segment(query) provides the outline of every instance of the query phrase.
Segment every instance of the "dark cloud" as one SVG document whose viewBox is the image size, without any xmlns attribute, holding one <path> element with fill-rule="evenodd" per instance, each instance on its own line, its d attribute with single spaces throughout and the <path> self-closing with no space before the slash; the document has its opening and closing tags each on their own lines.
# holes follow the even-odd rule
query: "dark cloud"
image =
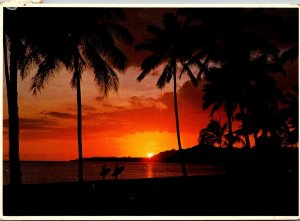
<svg viewBox="0 0 300 221">
<path fill-rule="evenodd" d="M 115 136 L 117 137 L 135 132 L 155 131 L 176 133 L 174 110 L 173 93 L 167 92 L 157 98 L 138 96 L 133 96 L 128 99 L 129 107 L 123 107 L 107 103 L 103 105 L 115 109 L 109 112 L 103 112 L 91 111 L 83 114 L 83 139 L 96 139 L 99 134 L 103 134 L 103 136 Z M 51 140 L 77 140 L 77 126 L 76 121 L 60 124 L 59 119 L 75 119 L 77 115 L 65 112 L 48 112 L 44 111 L 42 114 L 53 117 L 52 119 L 44 118 L 32 118 L 34 119 L 24 118 L 20 118 L 20 136 L 22 140 L 26 141 L 50 139 Z M 181 133 L 186 133 L 195 134 L 195 140 L 200 129 L 207 125 L 208 118 L 208 113 L 203 112 L 201 106 L 202 88 L 193 86 L 187 81 L 178 91 L 178 103 Z M 8 123 L 6 118 L 3 125 L 7 130 Z"/>
<path fill-rule="evenodd" d="M 111 108 L 121 110 L 125 109 L 125 107 L 117 105 L 114 105 L 107 102 L 106 102 L 102 104 L 104 105 L 102 106 Z"/>
<path fill-rule="evenodd" d="M 136 96 L 131 96 L 128 101 L 130 105 L 131 108 L 138 108 L 151 107 L 155 107 L 159 109 L 161 109 L 165 108 L 165 106 L 163 102 L 159 99 L 155 99 L 151 97 L 147 97 L 141 96 L 140 97 Z"/>
<path fill-rule="evenodd" d="M 97 108 L 94 107 L 89 105 L 82 104 L 81 106 L 83 111 L 91 111 L 89 112 L 97 111 Z M 75 105 L 70 105 L 65 109 L 68 111 L 78 112 L 77 111 L 77 106 Z"/>
<path fill-rule="evenodd" d="M 161 74 L 162 73 L 157 70 L 155 70 L 151 72 L 151 76 L 160 76 Z"/>
<path fill-rule="evenodd" d="M 68 119 L 75 119 L 78 117 L 74 114 L 62 112 L 58 112 L 52 111 L 54 112 L 48 112 L 45 111 L 41 112 L 41 114 L 57 118 Z"/>
<path fill-rule="evenodd" d="M 134 132 L 153 131 L 169 132 L 176 133 L 174 109 L 174 98 L 172 92 L 168 92 L 157 98 L 146 97 L 140 96 L 142 97 L 134 96 L 129 98 L 130 108 L 119 108 L 110 104 L 106 104 L 106 106 L 115 107 L 116 111 L 95 114 L 93 119 L 97 118 L 97 122 L 103 120 L 100 124 L 96 126 L 90 124 L 86 126 L 90 129 L 88 130 L 100 131 L 104 131 L 115 134 L 125 134 Z M 180 122 L 181 132 L 184 133 L 198 134 L 201 128 L 205 127 L 209 121 L 208 117 L 210 112 L 202 112 L 202 89 L 201 85 L 198 87 L 193 87 L 191 83 L 187 82 L 178 90 L 178 103 Z"/>
<path fill-rule="evenodd" d="M 46 118 L 20 118 L 19 120 L 19 124 L 20 130 L 46 130 L 53 129 L 53 127 L 58 125 L 58 123 L 56 121 L 50 120 Z M 3 122 L 3 127 L 7 128 L 8 126 L 8 119 L 4 119 Z"/>
<path fill-rule="evenodd" d="M 102 101 L 106 98 L 103 96 L 98 96 L 94 98 L 98 101 Z"/>
<path fill-rule="evenodd" d="M 85 111 L 95 111 L 98 109 L 94 107 L 89 105 L 80 105 L 82 106 L 82 110 Z"/>
</svg>

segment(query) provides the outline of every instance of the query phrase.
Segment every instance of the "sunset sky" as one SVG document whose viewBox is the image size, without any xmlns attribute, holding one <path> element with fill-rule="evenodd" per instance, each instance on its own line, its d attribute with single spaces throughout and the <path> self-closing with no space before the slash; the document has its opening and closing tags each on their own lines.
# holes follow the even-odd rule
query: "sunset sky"
<svg viewBox="0 0 300 221">
<path fill-rule="evenodd" d="M 83 157 L 106 156 L 119 156 L 146 157 L 149 152 L 154 153 L 177 148 L 175 121 L 173 102 L 172 83 L 161 90 L 155 87 L 161 68 L 139 83 L 136 79 L 140 72 L 140 64 L 146 54 L 143 52 L 135 52 L 134 47 L 122 46 L 128 57 L 129 65 L 125 73 L 119 75 L 120 87 L 117 93 L 112 92 L 106 98 L 99 92 L 94 82 L 92 74 L 85 71 L 82 76 L 83 144 Z M 62 68 L 40 93 L 35 96 L 29 91 L 31 75 L 24 80 L 18 82 L 19 96 L 20 136 L 20 160 L 68 160 L 77 159 L 78 155 L 77 149 L 76 90 L 70 87 L 71 74 Z M 202 83 L 195 89 L 184 76 L 178 83 L 178 102 L 182 143 L 184 148 L 191 147 L 197 144 L 199 131 L 206 126 L 209 121 L 209 111 L 202 112 Z M 160 25 L 164 13 L 176 9 L 126 9 L 127 22 L 122 24 L 127 27 L 134 37 L 137 44 L 149 36 L 146 31 L 147 25 L 152 24 Z M 7 103 L 5 83 L 4 82 L 3 97 L 4 139 L 3 144 L 4 160 L 8 160 L 7 111 Z M 280 83 L 284 87 L 298 81 L 297 71 L 298 65 L 297 63 L 288 67 L 293 76 L 286 78 L 280 77 Z M 215 114 L 214 118 L 223 122 L 226 120 L 221 110 Z M 287 49 L 291 43 L 281 41 L 281 50 Z M 239 125 L 238 121 L 235 126 Z"/>
</svg>

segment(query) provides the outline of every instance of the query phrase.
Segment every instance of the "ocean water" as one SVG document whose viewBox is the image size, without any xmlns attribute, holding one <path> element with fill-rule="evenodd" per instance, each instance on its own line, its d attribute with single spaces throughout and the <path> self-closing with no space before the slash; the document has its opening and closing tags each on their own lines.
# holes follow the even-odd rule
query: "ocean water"
<svg viewBox="0 0 300 221">
<path fill-rule="evenodd" d="M 21 162 L 22 176 L 22 183 L 25 184 L 49 183 L 62 182 L 74 182 L 78 180 L 78 166 L 77 162 L 37 162 L 34 161 L 30 162 Z M 140 162 L 121 162 L 117 165 L 125 167 L 124 171 L 118 176 L 118 179 L 131 179 L 148 178 L 171 177 L 181 176 L 181 164 L 177 163 Z M 223 168 L 215 165 L 186 164 L 188 176 L 218 174 L 223 173 Z M 102 180 L 102 177 L 98 174 L 102 171 L 103 162 L 84 162 L 84 180 Z M 4 185 L 8 184 L 9 176 L 9 171 L 8 162 L 3 162 L 3 183 Z M 104 179 L 115 179 L 111 175 L 116 163 L 114 162 L 105 162 L 106 166 L 111 168 L 113 170 Z"/>
</svg>

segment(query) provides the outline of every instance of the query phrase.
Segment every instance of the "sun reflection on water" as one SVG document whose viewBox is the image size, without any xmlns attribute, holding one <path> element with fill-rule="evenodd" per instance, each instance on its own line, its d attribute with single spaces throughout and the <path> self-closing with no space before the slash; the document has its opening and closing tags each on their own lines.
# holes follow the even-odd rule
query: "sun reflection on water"
<svg viewBox="0 0 300 221">
<path fill-rule="evenodd" d="M 152 178 L 153 176 L 153 165 L 154 164 L 150 163 L 148 164 L 147 165 L 147 178 Z"/>
</svg>

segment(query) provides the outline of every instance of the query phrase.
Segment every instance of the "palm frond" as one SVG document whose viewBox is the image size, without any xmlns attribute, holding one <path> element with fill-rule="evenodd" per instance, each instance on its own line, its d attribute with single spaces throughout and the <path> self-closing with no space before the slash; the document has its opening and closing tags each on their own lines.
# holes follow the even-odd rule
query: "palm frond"
<svg viewBox="0 0 300 221">
<path fill-rule="evenodd" d="M 208 69 L 208 64 L 210 60 L 209 56 L 207 56 L 202 64 L 201 60 L 200 62 L 199 60 L 194 63 L 197 64 L 200 70 L 199 71 L 197 75 L 197 79 L 200 80 L 201 80 L 203 73 L 207 73 L 209 72 Z"/>
<path fill-rule="evenodd" d="M 105 25 L 108 32 L 114 38 L 124 43 L 128 44 L 132 44 L 134 39 L 132 35 L 131 34 L 128 29 L 121 25 L 116 23 L 106 23 Z"/>
<path fill-rule="evenodd" d="M 116 91 L 118 90 L 119 80 L 118 82 L 118 77 L 115 71 L 106 63 L 104 59 L 101 58 L 95 49 L 95 48 L 91 47 L 87 47 L 84 51 L 84 55 L 86 59 L 88 64 L 89 64 L 88 67 L 93 70 L 94 74 L 94 80 L 97 86 L 99 87 L 100 91 L 103 91 L 104 95 L 107 95 L 110 90 L 112 89 Z"/>
<path fill-rule="evenodd" d="M 34 64 L 38 65 L 41 64 L 42 61 L 37 48 L 36 47 L 32 47 L 30 51 L 24 58 L 23 62 L 20 67 L 20 73 L 22 80 L 29 74 L 29 72 Z"/>
<path fill-rule="evenodd" d="M 169 62 L 165 67 L 162 73 L 157 82 L 156 86 L 161 89 L 164 88 L 165 85 L 170 82 L 171 78 L 172 78 L 172 74 L 171 65 Z"/>
<path fill-rule="evenodd" d="M 115 44 L 115 42 L 116 38 L 110 33 L 109 27 L 105 24 L 98 24 L 93 27 L 93 31 L 89 30 L 88 31 L 85 35 L 86 35 L 86 39 L 84 39 L 84 41 L 88 41 L 89 43 L 96 44 Z"/>
<path fill-rule="evenodd" d="M 17 58 L 18 62 L 17 60 L 17 65 L 19 70 L 22 69 L 22 64 L 23 66 L 25 58 L 24 54 L 25 56 L 28 50 L 29 46 L 30 45 L 26 42 L 22 41 L 22 39 L 19 39 L 14 42 L 15 47 L 14 45 L 14 53 Z"/>
<path fill-rule="evenodd" d="M 163 58 L 163 56 L 159 54 L 155 53 L 153 53 L 153 54 L 147 57 L 143 62 L 141 66 L 141 67 L 143 71 L 138 77 L 137 80 L 139 81 L 143 80 L 146 75 L 149 74 L 150 71 L 154 69 L 162 62 Z"/>
<path fill-rule="evenodd" d="M 73 89 L 77 87 L 77 81 L 80 80 L 81 80 L 81 74 L 78 72 L 79 73 L 75 72 L 74 72 L 71 79 L 70 84 L 71 88 L 73 88 Z"/>
<path fill-rule="evenodd" d="M 109 63 L 115 68 L 120 71 L 124 71 L 126 68 L 128 63 L 126 55 L 118 48 L 114 45 L 110 44 L 106 45 L 99 45 L 97 48 L 97 49 L 101 55 L 103 55 L 104 59 L 105 57 L 108 63 Z"/>
<path fill-rule="evenodd" d="M 180 75 L 181 78 L 182 74 L 187 73 L 188 76 L 194 86 L 198 86 L 198 81 L 195 77 L 191 70 L 190 69 L 187 64 L 183 64 L 183 69 Z"/>
<path fill-rule="evenodd" d="M 218 101 L 214 104 L 210 113 L 210 116 L 213 116 L 216 111 L 220 109 L 223 104 L 224 103 L 220 100 Z"/>
<path fill-rule="evenodd" d="M 40 92 L 42 88 L 44 88 L 45 85 L 51 77 L 54 77 L 54 73 L 57 69 L 59 64 L 58 65 L 58 61 L 54 58 L 48 57 L 46 57 L 44 61 L 40 64 L 37 72 L 33 78 L 31 80 L 31 84 L 30 88 L 33 92 L 34 95 L 36 95 L 38 91 Z"/>
</svg>

